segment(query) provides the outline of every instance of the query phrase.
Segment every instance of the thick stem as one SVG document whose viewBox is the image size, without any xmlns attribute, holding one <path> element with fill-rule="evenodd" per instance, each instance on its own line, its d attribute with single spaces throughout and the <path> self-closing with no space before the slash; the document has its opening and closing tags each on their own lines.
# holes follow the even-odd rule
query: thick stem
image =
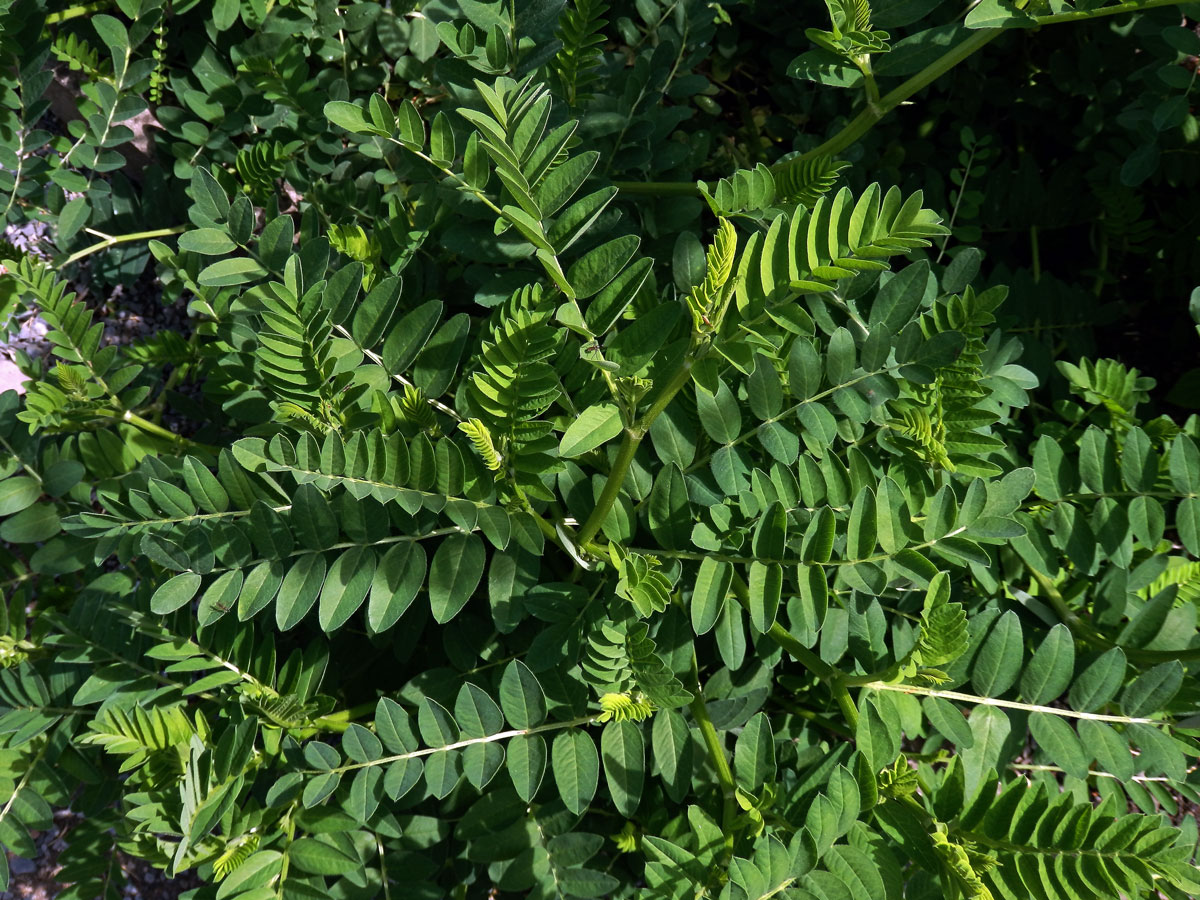
<svg viewBox="0 0 1200 900">
<path fill-rule="evenodd" d="M 689 352 L 679 367 L 674 373 L 645 414 L 641 418 L 638 424 L 638 428 L 643 434 L 648 430 L 655 420 L 666 408 L 678 393 L 690 380 L 694 363 L 700 360 L 704 355 L 704 351 L 693 354 Z"/>
<path fill-rule="evenodd" d="M 1089 627 L 1068 605 L 1052 581 L 1045 574 L 1030 568 L 1030 573 L 1039 586 L 1042 595 L 1050 604 L 1059 618 L 1070 630 L 1075 637 L 1089 643 L 1098 643 L 1107 649 L 1113 645 Z"/>
<path fill-rule="evenodd" d="M 284 887 L 289 872 L 290 858 L 290 846 L 295 839 L 295 823 L 293 817 L 296 807 L 294 803 L 285 815 L 283 823 L 286 839 L 283 857 L 276 887 L 276 897 L 282 900 Z"/>
<path fill-rule="evenodd" d="M 952 68 L 965 60 L 997 37 L 1006 29 L 991 28 L 975 30 L 962 42 L 949 49 L 945 54 L 880 98 L 876 106 L 865 109 L 837 134 L 816 149 L 802 155 L 802 160 L 822 155 L 833 155 L 845 149 L 865 134 L 885 115 L 913 95 L 935 81 Z M 1092 19 L 1164 6 L 1179 5 L 1180 0 L 1133 0 L 1116 6 L 1093 10 L 1077 10 L 1060 14 L 1036 17 L 1037 26 Z"/>
<path fill-rule="evenodd" d="M 626 427 L 618 453 L 596 506 L 577 534 L 576 545 L 581 548 L 592 540 L 598 533 L 619 495 L 637 450 L 653 422 L 690 379 L 694 363 L 703 356 L 704 350 L 697 352 L 689 351 L 645 414 L 632 426 Z"/>
<path fill-rule="evenodd" d="M 182 225 L 172 227 L 114 236 L 106 236 L 103 240 L 77 251 L 69 256 L 59 264 L 60 268 L 69 265 L 97 252 L 104 250 L 121 243 L 146 240 L 178 234 L 184 232 L 188 226 Z"/>
<path fill-rule="evenodd" d="M 314 727 L 323 732 L 345 732 L 354 720 L 372 713 L 376 708 L 376 702 L 362 704 L 346 709 L 336 711 L 322 716 L 313 722 Z"/>
<path fill-rule="evenodd" d="M 736 816 L 736 787 L 725 751 L 708 711 L 698 682 L 695 689 L 695 696 L 690 705 L 690 710 L 699 727 L 710 758 L 716 770 L 718 782 L 722 790 L 723 802 L 722 830 L 725 838 L 725 848 L 727 857 L 732 854 L 734 835 L 734 823 Z"/>
<path fill-rule="evenodd" d="M 880 93 L 872 67 L 869 54 L 864 54 L 856 63 L 863 74 L 863 84 L 867 107 L 877 104 L 880 98 Z"/>
<path fill-rule="evenodd" d="M 985 29 L 976 31 L 936 60 L 864 109 L 835 135 L 815 149 L 803 154 L 799 159 L 805 160 L 820 156 L 834 156 L 856 142 L 890 111 L 907 99 L 942 76 L 946 72 L 972 55 L 1000 34 L 1003 29 Z"/>
<path fill-rule="evenodd" d="M 835 677 L 829 686 L 835 700 L 838 704 L 845 717 L 850 730 L 856 733 L 858 722 L 858 711 L 845 682 L 841 677 Z"/>
<path fill-rule="evenodd" d="M 816 148 L 801 155 L 796 159 L 805 160 L 820 156 L 834 156 L 856 142 L 890 111 L 972 55 L 1007 29 L 990 28 L 974 30 L 971 35 L 948 51 L 941 57 L 885 95 L 872 102 L 832 137 Z M 1114 6 L 1093 10 L 1077 10 L 1034 18 L 1037 26 L 1087 20 L 1159 7 L 1180 5 L 1181 0 L 1134 0 Z M 694 184 L 681 182 L 614 182 L 622 193 L 661 196 L 695 195 L 699 193 Z M 783 163 L 771 167 L 774 172 L 789 164 Z"/>
<path fill-rule="evenodd" d="M 807 709 L 783 697 L 772 699 L 772 702 L 778 705 L 787 712 L 809 721 L 832 734 L 844 739 L 852 740 L 855 736 L 843 726 L 835 722 L 828 717 Z"/>
<path fill-rule="evenodd" d="M 833 667 L 826 663 L 815 653 L 805 647 L 780 624 L 776 621 L 766 633 L 768 637 L 822 681 L 832 681 L 837 672 Z M 743 591 L 737 590 L 741 586 L 739 578 L 734 584 L 735 595 L 741 600 Z M 748 593 L 743 601 L 743 605 L 748 604 Z"/>
<path fill-rule="evenodd" d="M 617 181 L 612 183 L 621 193 L 630 195 L 671 196 L 700 196 L 700 191 L 694 182 L 649 182 Z"/>
<path fill-rule="evenodd" d="M 1181 0 L 1130 0 L 1119 5 L 1091 10 L 1075 10 L 1063 13 L 1035 17 L 1038 25 L 1055 24 L 1092 19 L 1140 11 L 1157 7 L 1181 5 Z"/>
<path fill-rule="evenodd" d="M 1073 637 L 1100 649 L 1107 650 L 1118 646 L 1097 630 L 1070 607 L 1050 578 L 1036 570 L 1030 568 L 1030 573 L 1039 586 L 1039 598 L 1047 600 L 1062 623 L 1068 627 Z M 1175 660 L 1200 660 L 1200 646 L 1175 650 L 1146 650 L 1135 648 L 1119 647 L 1128 659 L 1134 663 L 1153 664 Z"/>
<path fill-rule="evenodd" d="M 198 450 L 213 454 L 219 453 L 220 448 L 194 441 L 172 432 L 155 423 L 127 410 L 118 416 L 124 421 L 151 435 L 170 441 L 182 448 Z"/>
<path fill-rule="evenodd" d="M 767 636 L 816 676 L 827 683 L 833 698 L 843 713 L 850 731 L 855 732 L 859 718 L 857 708 L 849 693 L 847 686 L 839 670 L 823 661 L 818 655 L 806 648 L 781 625 L 777 622 L 767 631 Z"/>
<path fill-rule="evenodd" d="M 603 490 L 594 509 L 578 532 L 576 544 L 581 547 L 591 541 L 599 532 L 610 510 L 616 502 L 637 450 L 645 433 L 626 428 L 616 458 L 607 477 Z"/>
<path fill-rule="evenodd" d="M 858 727 L 858 709 L 850 695 L 842 673 L 835 667 L 827 663 L 811 650 L 805 647 L 779 623 L 775 621 L 765 634 L 819 679 L 828 685 L 833 698 L 842 711 L 851 733 Z M 749 611 L 750 598 L 748 586 L 740 576 L 734 574 L 730 588 L 743 607 Z"/>
<path fill-rule="evenodd" d="M 110 4 L 107 0 L 101 0 L 95 2 L 72 7 L 67 10 L 47 15 L 45 21 L 45 25 L 53 25 L 90 14 L 107 8 Z"/>
</svg>

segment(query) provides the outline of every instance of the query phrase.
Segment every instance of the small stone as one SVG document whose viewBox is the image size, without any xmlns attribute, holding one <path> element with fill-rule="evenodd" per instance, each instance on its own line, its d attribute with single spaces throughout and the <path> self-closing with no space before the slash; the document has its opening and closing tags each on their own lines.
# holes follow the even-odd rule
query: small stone
<svg viewBox="0 0 1200 900">
<path fill-rule="evenodd" d="M 26 379 L 17 366 L 9 359 L 0 357 L 0 393 L 13 390 L 20 394 L 24 393 L 23 384 Z"/>
<path fill-rule="evenodd" d="M 13 874 L 20 875 L 31 874 L 37 870 L 37 866 L 35 861 L 26 859 L 18 856 L 14 856 L 9 859 L 10 870 Z"/>
</svg>

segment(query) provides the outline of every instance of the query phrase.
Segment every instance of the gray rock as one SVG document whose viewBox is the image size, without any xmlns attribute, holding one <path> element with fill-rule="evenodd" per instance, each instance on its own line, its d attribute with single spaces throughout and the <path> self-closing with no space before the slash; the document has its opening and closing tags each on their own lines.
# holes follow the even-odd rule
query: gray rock
<svg viewBox="0 0 1200 900">
<path fill-rule="evenodd" d="M 15 875 L 26 875 L 34 873 L 37 869 L 35 861 L 30 860 L 17 856 L 12 856 L 9 861 L 10 871 Z"/>
</svg>

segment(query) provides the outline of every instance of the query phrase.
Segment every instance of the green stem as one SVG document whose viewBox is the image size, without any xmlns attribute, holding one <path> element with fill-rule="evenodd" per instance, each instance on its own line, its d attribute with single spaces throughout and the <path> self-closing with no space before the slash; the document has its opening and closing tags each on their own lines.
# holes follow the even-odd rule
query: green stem
<svg viewBox="0 0 1200 900">
<path fill-rule="evenodd" d="M 1107 650 L 1119 646 L 1108 639 L 1070 607 L 1050 578 L 1037 570 L 1030 569 L 1030 573 L 1039 586 L 1040 592 L 1038 596 L 1047 600 L 1062 623 L 1066 625 L 1075 638 L 1100 649 Z M 1200 646 L 1175 650 L 1147 650 L 1135 648 L 1119 647 L 1128 659 L 1134 663 L 1153 664 L 1175 660 L 1200 660 Z"/>
<path fill-rule="evenodd" d="M 779 623 L 775 621 L 766 632 L 767 636 L 818 678 L 828 684 L 833 698 L 842 711 L 851 733 L 857 728 L 858 712 L 855 704 L 849 693 L 843 674 L 838 669 L 822 660 L 818 655 L 804 646 Z M 750 598 L 748 586 L 739 575 L 734 574 L 730 588 L 743 607 L 749 611 Z"/>
<path fill-rule="evenodd" d="M 339 710 L 320 717 L 313 722 L 313 726 L 324 732 L 342 732 L 346 731 L 350 723 L 356 719 L 369 714 L 375 710 L 377 704 L 372 702 L 357 705 L 348 709 Z"/>
<path fill-rule="evenodd" d="M 668 196 L 700 196 L 700 190 L 694 182 L 649 182 L 617 181 L 612 183 L 622 194 L 633 195 Z"/>
<path fill-rule="evenodd" d="M 698 725 L 710 758 L 716 770 L 718 782 L 721 788 L 723 799 L 722 829 L 725 841 L 726 859 L 732 855 L 734 839 L 734 824 L 737 812 L 736 799 L 736 787 L 724 748 L 707 709 L 700 686 L 697 679 L 694 698 L 690 705 L 691 712 Z"/>
<path fill-rule="evenodd" d="M 533 519 L 538 528 L 542 533 L 544 538 L 558 545 L 560 541 L 559 536 L 553 525 L 531 508 L 527 499 L 525 499 L 525 510 Z"/>
<path fill-rule="evenodd" d="M 780 624 L 776 621 L 766 633 L 769 638 L 816 676 L 823 681 L 832 682 L 836 674 L 836 670 L 817 655 L 803 645 Z M 735 583 L 734 590 L 741 601 L 743 591 L 737 589 L 744 586 Z M 742 605 L 748 604 L 748 592 Z"/>
<path fill-rule="evenodd" d="M 626 428 L 616 458 L 607 477 L 604 487 L 595 507 L 579 531 L 575 543 L 581 547 L 597 535 L 611 509 L 617 500 L 637 450 L 645 433 Z"/>
<path fill-rule="evenodd" d="M 285 833 L 285 847 L 281 867 L 276 886 L 276 896 L 282 900 L 284 893 L 284 885 L 286 884 L 289 871 L 290 859 L 290 847 L 295 839 L 295 823 L 293 817 L 296 807 L 294 803 L 288 810 L 284 817 L 283 826 Z"/>
<path fill-rule="evenodd" d="M 600 496 L 595 507 L 577 534 L 576 545 L 581 549 L 597 535 L 619 495 L 637 450 L 653 422 L 690 379 L 693 365 L 706 353 L 707 345 L 697 350 L 690 350 L 668 380 L 646 413 L 634 424 L 625 428 L 621 444 Z"/>
<path fill-rule="evenodd" d="M 880 98 L 875 109 L 868 107 L 831 139 L 814 150 L 804 154 L 801 158 L 806 159 L 821 155 L 834 155 L 854 143 L 885 115 L 913 95 L 935 81 L 952 68 L 964 61 L 997 37 L 1006 29 L 1000 28 L 976 29 L 965 40 L 951 48 L 942 56 Z M 1060 14 L 1036 17 L 1037 26 L 1092 19 L 1163 6 L 1179 5 L 1180 0 L 1132 0 L 1115 6 L 1092 10 L 1076 10 Z"/>
<path fill-rule="evenodd" d="M 833 697 L 842 711 L 851 732 L 856 732 L 859 714 L 856 706 L 850 694 L 844 679 L 840 675 L 831 681 L 830 686 Z"/>
<path fill-rule="evenodd" d="M 893 90 L 871 102 L 836 134 L 816 148 L 792 160 L 771 166 L 773 173 L 797 160 L 808 160 L 818 156 L 835 156 L 859 140 L 887 114 L 914 94 L 926 87 L 1000 35 L 1006 28 L 975 29 L 967 38 Z M 1132 0 L 1114 6 L 1091 10 L 1077 10 L 1051 15 L 1035 17 L 1032 27 L 1093 19 L 1167 6 L 1179 6 L 1182 0 Z M 675 182 L 614 182 L 623 193 L 663 196 L 698 195 L 699 191 L 693 183 Z"/>
<path fill-rule="evenodd" d="M 784 697 L 778 697 L 772 701 L 789 713 L 809 721 L 832 734 L 845 739 L 852 740 L 855 735 L 844 727 L 825 716 L 803 707 Z"/>
<path fill-rule="evenodd" d="M 1030 569 L 1030 573 L 1039 586 L 1042 595 L 1050 604 L 1059 618 L 1076 637 L 1090 643 L 1097 643 L 1111 648 L 1112 644 L 1096 632 L 1070 608 L 1052 581 L 1044 574 L 1034 569 Z"/>
<path fill-rule="evenodd" d="M 877 104 L 880 98 L 880 93 L 871 64 L 869 54 L 864 54 L 856 63 L 863 74 L 863 85 L 868 108 Z"/>
<path fill-rule="evenodd" d="M 446 177 L 452 180 L 487 206 L 496 216 L 514 226 L 532 244 L 539 247 L 537 255 L 539 260 L 557 286 L 569 300 L 575 300 L 574 292 L 565 275 L 555 253 L 545 249 L 525 233 L 525 225 L 511 214 L 491 200 L 482 190 L 473 186 L 461 175 L 435 161 L 421 150 L 416 149 L 395 138 L 389 137 L 390 142 L 403 148 L 439 171 Z M 547 259 L 553 261 L 552 267 Z M 540 221 L 537 226 L 542 227 Z"/>
<path fill-rule="evenodd" d="M 838 671 L 803 645 L 780 624 L 775 621 L 766 633 L 767 636 L 799 662 L 814 675 L 822 681 L 832 681 Z M 731 579 L 730 589 L 736 599 L 749 611 L 750 598 L 748 585 L 736 572 Z"/>
<path fill-rule="evenodd" d="M 975 32 L 936 60 L 864 109 L 836 134 L 824 143 L 799 157 L 801 161 L 820 156 L 835 156 L 856 142 L 889 112 L 913 95 L 939 78 L 949 70 L 971 56 L 1000 34 L 1003 29 L 984 29 Z"/>
<path fill-rule="evenodd" d="M 1114 6 L 1091 10 L 1075 10 L 1063 13 L 1035 17 L 1038 26 L 1093 19 L 1132 12 L 1136 12 L 1158 7 L 1182 5 L 1181 0 L 1126 0 L 1128 1 Z"/>
<path fill-rule="evenodd" d="M 194 441 L 174 433 L 163 427 L 130 411 L 120 412 L 114 411 L 114 417 L 118 417 L 148 434 L 170 441 L 183 449 L 191 449 L 214 454 L 219 453 L 220 448 Z"/>
<path fill-rule="evenodd" d="M 679 367 L 673 374 L 647 411 L 641 418 L 638 424 L 638 428 L 643 434 L 648 430 L 655 420 L 666 408 L 678 393 L 690 380 L 694 364 L 704 357 L 707 351 L 706 347 L 700 350 L 688 353 Z"/>
<path fill-rule="evenodd" d="M 95 2 L 72 7 L 64 11 L 48 14 L 45 20 L 45 25 L 54 25 L 90 14 L 106 8 L 111 4 L 105 0 L 99 0 Z"/>
<path fill-rule="evenodd" d="M 178 234 L 184 232 L 189 226 L 182 225 L 172 227 L 114 236 L 104 236 L 103 240 L 77 251 L 57 265 L 64 267 L 90 255 L 121 243 L 146 240 Z"/>
</svg>

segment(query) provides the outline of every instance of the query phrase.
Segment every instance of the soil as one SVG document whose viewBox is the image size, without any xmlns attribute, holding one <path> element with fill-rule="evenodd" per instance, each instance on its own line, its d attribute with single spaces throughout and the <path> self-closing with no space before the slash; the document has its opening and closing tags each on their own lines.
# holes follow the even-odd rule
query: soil
<svg viewBox="0 0 1200 900">
<path fill-rule="evenodd" d="M 69 833 L 80 817 L 68 810 L 61 810 L 55 813 L 53 830 L 32 833 L 38 852 L 36 859 L 30 860 L 9 854 L 10 883 L 8 892 L 0 892 L 0 900 L 52 900 L 69 886 L 56 880 L 60 869 L 59 856 L 67 846 Z M 177 900 L 181 893 L 201 886 L 199 881 L 192 873 L 186 873 L 179 878 L 171 879 L 141 860 L 118 853 L 117 860 L 122 885 L 121 900 Z"/>
<path fill-rule="evenodd" d="M 72 286 L 81 300 L 85 300 L 105 327 L 104 342 L 126 345 L 169 328 L 186 336 L 191 331 L 184 300 L 168 305 L 164 303 L 151 266 L 133 285 L 113 287 L 100 297 L 88 284 L 85 265 Z M 53 900 L 67 887 L 56 880 L 60 870 L 59 855 L 67 845 L 66 837 L 78 817 L 67 809 L 55 813 L 54 829 L 33 834 L 38 852 L 33 860 L 9 855 L 10 884 L 8 892 L 0 892 L 0 900 Z M 17 350 L 36 360 L 48 356 L 47 324 L 33 309 L 18 315 L 8 336 L 0 335 L 0 393 L 11 389 L 23 393 L 26 376 L 17 365 Z M 144 861 L 119 854 L 118 862 L 123 881 L 122 900 L 176 900 L 184 892 L 201 885 L 193 875 L 170 880 Z M 32 222 L 5 230 L 3 238 L 21 251 L 43 256 L 46 236 L 42 223 Z"/>
</svg>

